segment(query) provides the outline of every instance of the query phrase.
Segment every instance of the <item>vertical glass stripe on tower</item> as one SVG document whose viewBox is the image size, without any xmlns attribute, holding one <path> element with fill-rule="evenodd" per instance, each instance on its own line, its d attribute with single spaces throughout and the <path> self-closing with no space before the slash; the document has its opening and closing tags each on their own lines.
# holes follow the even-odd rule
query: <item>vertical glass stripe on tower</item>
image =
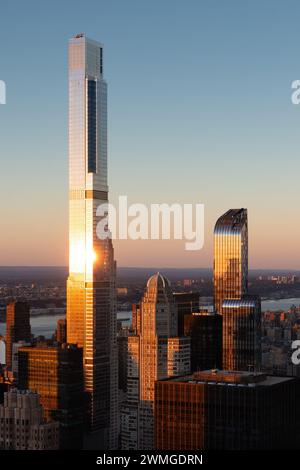
<svg viewBox="0 0 300 470">
<path fill-rule="evenodd" d="M 97 99 L 96 80 L 88 80 L 88 91 L 87 95 L 88 105 L 88 127 L 87 131 L 88 145 L 88 173 L 96 173 L 97 165 L 96 167 L 97 153 Z"/>
</svg>

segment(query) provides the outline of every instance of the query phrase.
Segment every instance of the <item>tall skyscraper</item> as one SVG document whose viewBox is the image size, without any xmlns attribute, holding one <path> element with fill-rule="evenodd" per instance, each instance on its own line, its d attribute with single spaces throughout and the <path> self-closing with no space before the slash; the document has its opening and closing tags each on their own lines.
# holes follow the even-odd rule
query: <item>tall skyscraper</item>
<svg viewBox="0 0 300 470">
<path fill-rule="evenodd" d="M 177 337 L 178 326 L 177 309 L 168 279 L 158 272 L 149 279 L 139 310 L 140 320 L 140 329 L 138 335 L 128 337 L 128 355 L 127 402 L 123 408 L 122 419 L 122 448 L 127 449 L 154 449 L 154 391 L 155 381 L 163 378 L 181 375 L 189 373 L 190 367 L 190 337 Z"/>
<path fill-rule="evenodd" d="M 222 366 L 224 370 L 259 370 L 261 362 L 261 306 L 259 297 L 248 295 L 248 226 L 246 209 L 231 209 L 221 216 L 216 223 L 214 233 L 214 300 L 215 310 L 223 316 L 222 329 L 222 347 L 223 351 Z"/>
<path fill-rule="evenodd" d="M 28 302 L 14 301 L 7 304 L 6 311 L 6 365 L 10 370 L 12 367 L 12 360 L 13 344 L 19 341 L 30 341 L 31 337 L 30 316 L 30 308 Z"/>
<path fill-rule="evenodd" d="M 89 437 L 86 442 L 87 447 L 96 449 L 117 448 L 118 430 L 118 381 L 117 358 L 115 277 L 116 269 L 111 239 L 107 238 L 103 240 L 97 237 L 96 230 L 97 221 L 96 212 L 99 205 L 108 201 L 107 171 L 107 85 L 103 78 L 103 46 L 97 42 L 86 38 L 82 33 L 70 39 L 69 48 L 69 276 L 67 286 L 67 341 L 84 348 L 83 358 L 85 385 L 89 403 L 88 410 L 87 429 Z"/>
<path fill-rule="evenodd" d="M 37 391 L 40 396 L 40 400 L 44 410 L 44 418 L 48 421 L 58 421 L 60 425 L 60 449 L 81 449 L 83 444 L 84 402 L 82 350 L 74 345 L 64 345 L 50 347 L 48 346 L 26 347 L 20 347 L 18 351 L 18 387 L 23 390 L 29 389 Z"/>
<path fill-rule="evenodd" d="M 230 209 L 217 220 L 214 231 L 214 300 L 216 312 L 220 313 L 222 305 L 223 299 L 240 299 L 242 295 L 246 294 L 248 289 L 248 234 L 247 209 Z"/>
</svg>

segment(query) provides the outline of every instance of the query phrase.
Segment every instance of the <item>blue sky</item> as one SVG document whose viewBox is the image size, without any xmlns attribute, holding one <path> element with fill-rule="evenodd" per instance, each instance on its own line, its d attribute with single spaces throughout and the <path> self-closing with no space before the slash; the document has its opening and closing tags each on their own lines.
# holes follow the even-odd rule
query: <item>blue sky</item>
<svg viewBox="0 0 300 470">
<path fill-rule="evenodd" d="M 201 202 L 205 204 L 206 228 L 205 248 L 197 253 L 188 253 L 176 245 L 164 242 L 136 242 L 134 251 L 130 243 L 116 242 L 116 256 L 120 265 L 209 266 L 212 261 L 212 230 L 216 218 L 229 207 L 247 207 L 249 211 L 250 243 L 250 263 L 252 267 L 300 268 L 299 181 L 299 150 L 300 107 L 291 103 L 291 82 L 300 78 L 300 4 L 296 1 L 255 0 L 251 2 L 212 0 L 122 0 L 54 1 L 49 2 L 17 1 L 2 3 L 0 14 L 0 78 L 7 84 L 7 104 L 0 107 L 1 204 L 0 265 L 59 265 L 67 263 L 67 40 L 76 33 L 83 32 L 105 44 L 104 72 L 109 88 L 109 181 L 111 198 L 114 202 L 119 194 L 126 194 L 133 202 Z"/>
</svg>

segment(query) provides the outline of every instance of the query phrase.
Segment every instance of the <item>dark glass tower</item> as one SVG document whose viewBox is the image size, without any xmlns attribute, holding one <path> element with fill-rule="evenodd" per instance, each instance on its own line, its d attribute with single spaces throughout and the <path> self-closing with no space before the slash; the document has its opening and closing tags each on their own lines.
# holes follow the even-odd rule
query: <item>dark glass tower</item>
<svg viewBox="0 0 300 470">
<path fill-rule="evenodd" d="M 199 311 L 200 292 L 184 292 L 182 293 L 173 293 L 174 299 L 177 306 L 178 324 L 178 335 L 180 336 L 185 334 L 184 329 L 185 331 L 185 316 Z"/>
<path fill-rule="evenodd" d="M 20 341 L 30 341 L 31 337 L 30 316 L 30 308 L 28 302 L 14 301 L 8 304 L 6 308 L 6 365 L 10 370 L 12 366 L 12 359 L 13 343 Z"/>
<path fill-rule="evenodd" d="M 192 313 L 184 316 L 184 334 L 190 337 L 191 341 L 191 372 L 209 369 L 222 368 L 222 316 L 218 314 L 199 312 L 197 313 Z"/>
<path fill-rule="evenodd" d="M 261 364 L 261 305 L 260 298 L 256 296 L 245 295 L 240 299 L 236 299 L 224 300 L 222 304 L 223 332 L 223 368 L 226 370 L 234 370 L 239 371 L 243 370 L 256 371 L 260 370 Z"/>
<path fill-rule="evenodd" d="M 60 424 L 60 449 L 81 449 L 83 444 L 84 402 L 83 375 L 82 349 L 75 346 L 65 344 L 55 347 L 40 346 L 34 347 L 20 347 L 18 353 L 19 372 L 18 381 L 18 387 L 23 390 L 30 389 L 38 392 L 44 409 L 44 418 L 48 421 L 58 421 Z"/>
</svg>

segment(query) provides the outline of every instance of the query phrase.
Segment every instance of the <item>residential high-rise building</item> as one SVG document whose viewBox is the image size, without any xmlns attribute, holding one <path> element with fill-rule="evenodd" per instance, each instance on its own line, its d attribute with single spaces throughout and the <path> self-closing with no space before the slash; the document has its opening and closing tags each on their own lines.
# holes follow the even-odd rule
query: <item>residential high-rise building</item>
<svg viewBox="0 0 300 470">
<path fill-rule="evenodd" d="M 237 372 L 211 370 L 195 373 L 190 376 L 161 380 L 156 383 L 155 394 L 155 449 L 160 450 L 241 450 L 299 448 L 299 438 L 300 410 L 298 404 L 298 399 L 300 392 L 300 383 L 299 379 L 283 377 L 274 377 L 259 373 Z"/>
<path fill-rule="evenodd" d="M 185 335 L 189 336 L 191 341 L 191 372 L 195 372 L 201 370 L 211 369 L 215 368 L 222 369 L 222 315 L 201 311 L 203 312 L 192 313 L 184 316 L 184 331 Z"/>
<path fill-rule="evenodd" d="M 128 336 L 127 393 L 127 401 L 122 410 L 122 449 L 154 449 L 154 391 L 155 381 L 162 378 L 190 373 L 190 337 L 177 337 L 178 326 L 177 315 L 177 309 L 168 279 L 158 272 L 148 280 L 147 286 L 139 308 L 140 324 L 140 335 Z"/>
<path fill-rule="evenodd" d="M 214 232 L 214 303 L 216 312 L 221 314 L 222 303 L 224 299 L 240 299 L 248 290 L 248 234 L 247 209 L 230 209 L 216 221 Z"/>
<path fill-rule="evenodd" d="M 55 347 L 44 346 L 20 347 L 18 351 L 18 389 L 28 389 L 36 391 L 39 393 L 41 403 L 44 410 L 44 418 L 48 421 L 58 421 L 60 425 L 60 449 L 82 449 L 83 441 L 84 407 L 84 393 L 82 349 L 74 345 L 63 344 Z"/>
<path fill-rule="evenodd" d="M 87 423 L 88 438 L 85 444 L 87 448 L 102 449 L 116 449 L 118 441 L 118 385 L 115 278 L 116 270 L 112 242 L 109 237 L 98 237 L 96 231 L 97 223 L 104 219 L 97 215 L 98 206 L 108 203 L 107 168 L 107 85 L 103 78 L 103 46 L 79 33 L 69 42 L 69 274 L 67 286 L 67 341 L 83 348 L 83 358 L 85 385 L 89 405 Z"/>
<path fill-rule="evenodd" d="M 43 420 L 43 409 L 40 403 L 39 395 L 35 392 L 26 390 L 20 391 L 13 389 L 9 391 L 4 393 L 4 403 L 0 407 L 0 449 L 5 450 L 57 450 L 59 447 L 59 423 L 54 421 L 48 423 Z"/>
<path fill-rule="evenodd" d="M 14 301 L 7 304 L 6 311 L 6 365 L 10 370 L 12 366 L 12 357 L 13 343 L 20 341 L 31 341 L 30 312 L 30 308 L 27 302 L 18 301 Z"/>
<path fill-rule="evenodd" d="M 222 337 L 223 348 L 222 368 L 226 370 L 260 370 L 261 358 L 261 310 L 259 297 L 248 296 L 248 225 L 246 209 L 231 209 L 221 216 L 216 223 L 214 231 L 214 303 L 216 312 L 222 315 L 223 319 L 222 326 L 223 330 Z"/>
</svg>

